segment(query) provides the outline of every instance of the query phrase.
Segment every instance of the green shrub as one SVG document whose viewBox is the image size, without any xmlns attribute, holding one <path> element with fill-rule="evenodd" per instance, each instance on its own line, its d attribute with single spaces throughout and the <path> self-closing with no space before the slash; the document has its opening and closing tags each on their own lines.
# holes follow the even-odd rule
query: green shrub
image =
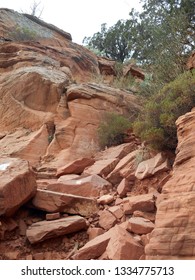
<svg viewBox="0 0 195 280">
<path fill-rule="evenodd" d="M 134 132 L 142 138 L 140 139 L 147 141 L 153 148 L 158 149 L 175 149 L 177 144 L 177 132 L 175 122 L 178 117 L 190 111 L 195 105 L 195 71 L 189 71 L 179 75 L 176 79 L 165 86 L 156 94 L 151 97 L 146 104 L 138 120 L 133 123 Z"/>
<path fill-rule="evenodd" d="M 113 146 L 115 145 L 122 144 L 124 141 L 125 132 L 131 127 L 131 124 L 129 120 L 123 116 L 115 113 L 106 113 L 104 117 L 104 119 L 100 124 L 98 130 L 98 132 L 99 142 L 102 148 L 107 147 Z"/>
<path fill-rule="evenodd" d="M 31 30 L 27 27 L 21 27 L 17 25 L 13 28 L 13 30 L 10 34 L 10 35 L 14 40 L 19 41 L 32 41 L 36 39 L 37 38 L 37 34 L 36 32 Z"/>
</svg>

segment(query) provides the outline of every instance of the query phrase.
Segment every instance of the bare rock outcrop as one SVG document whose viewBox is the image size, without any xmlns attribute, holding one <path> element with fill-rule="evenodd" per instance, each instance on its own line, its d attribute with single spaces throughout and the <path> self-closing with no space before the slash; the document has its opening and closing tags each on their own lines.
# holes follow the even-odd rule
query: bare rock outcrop
<svg viewBox="0 0 195 280">
<path fill-rule="evenodd" d="M 1 176 L 0 183 L 0 215 L 10 216 L 14 214 L 18 210 L 20 206 L 24 204 L 33 197 L 36 191 L 36 182 L 35 177 L 32 171 L 29 166 L 29 164 L 27 161 L 15 158 L 1 158 L 0 163 L 0 178 Z"/>
<path fill-rule="evenodd" d="M 162 189 L 162 193 L 157 200 L 157 212 L 155 226 L 154 230 L 150 234 L 150 239 L 149 243 L 146 247 L 145 251 L 148 259 L 195 259 L 194 245 L 195 241 L 195 236 L 194 234 L 195 226 L 194 222 L 195 218 L 195 196 L 194 187 L 195 177 L 194 173 L 195 159 L 195 143 L 194 139 L 195 119 L 195 112 L 193 109 L 192 112 L 180 117 L 176 122 L 178 130 L 178 142 L 177 153 L 172 176 Z"/>
</svg>

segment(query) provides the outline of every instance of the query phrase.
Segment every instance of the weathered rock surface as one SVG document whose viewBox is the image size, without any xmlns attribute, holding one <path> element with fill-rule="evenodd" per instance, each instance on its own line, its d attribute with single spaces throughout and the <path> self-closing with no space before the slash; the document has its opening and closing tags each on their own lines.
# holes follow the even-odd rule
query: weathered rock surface
<svg viewBox="0 0 195 280">
<path fill-rule="evenodd" d="M 62 212 L 72 214 L 78 214 L 82 216 L 88 216 L 92 214 L 93 213 L 97 212 L 97 207 L 95 199 L 79 196 L 51 191 L 38 189 L 35 196 L 32 200 L 32 203 L 35 207 L 44 211 L 51 212 Z"/>
<path fill-rule="evenodd" d="M 86 168 L 91 165 L 95 163 L 95 160 L 90 158 L 82 158 L 77 160 L 76 160 L 62 167 L 57 170 L 56 176 L 59 177 L 63 175 L 70 174 L 81 174 L 84 170 Z"/>
<path fill-rule="evenodd" d="M 136 234 L 141 234 L 139 235 L 150 233 L 154 228 L 154 222 L 153 224 L 150 220 L 140 217 L 131 217 L 128 222 L 128 226 L 127 230 Z"/>
<path fill-rule="evenodd" d="M 71 216 L 73 217 L 68 217 L 59 219 L 52 221 L 44 221 L 35 223 L 30 226 L 27 230 L 26 234 L 29 241 L 32 244 L 48 239 L 67 234 L 73 233 L 87 228 L 86 220 L 82 217 L 78 216 Z"/>
<path fill-rule="evenodd" d="M 35 176 L 31 170 L 27 161 L 16 158 L 1 158 L 0 161 L 0 215 L 4 215 L 9 216 L 14 214 L 18 208 L 32 198 L 36 191 L 36 183 Z"/>
<path fill-rule="evenodd" d="M 111 184 L 106 180 L 97 175 L 91 175 L 89 176 L 83 177 L 79 177 L 75 179 L 65 181 L 62 183 L 56 183 L 47 185 L 47 189 L 52 191 L 65 193 L 67 194 L 71 194 L 79 196 L 90 197 L 97 197 L 101 194 L 99 193 L 103 191 L 106 193 L 108 193 L 111 187 Z"/>
<path fill-rule="evenodd" d="M 155 197 L 153 193 L 149 193 L 149 194 L 133 196 L 128 198 L 128 201 L 124 201 L 127 203 L 124 203 L 124 210 L 125 214 L 131 214 L 135 211 L 137 210 L 149 212 L 153 212 L 155 209 Z"/>
<path fill-rule="evenodd" d="M 92 75 L 100 75 L 100 69 L 99 58 L 87 49 L 72 42 L 69 34 L 32 16 L 20 14 L 8 9 L 0 9 L 0 17 L 1 21 L 0 30 L 1 43 L 0 48 L 0 97 L 1 101 L 0 108 L 0 122 L 1 146 L 0 155 L 13 155 L 28 160 L 35 166 L 39 164 L 56 168 L 62 167 L 71 161 L 84 157 L 89 157 L 100 148 L 97 137 L 97 128 L 105 112 L 110 111 L 121 113 L 127 113 L 132 105 L 132 114 L 140 109 L 138 98 L 126 92 L 103 85 L 91 83 Z M 25 37 L 25 29 L 35 33 L 34 40 L 16 38 L 17 34 Z M 16 129 L 24 132 L 19 135 Z M 13 144 L 5 146 L 8 142 Z"/>
<path fill-rule="evenodd" d="M 127 231 L 119 226 L 116 226 L 111 229 L 105 233 L 95 238 L 90 241 L 76 253 L 73 257 L 73 259 L 80 260 L 85 260 L 96 259 L 100 257 L 104 254 L 106 254 L 107 258 L 111 260 L 116 260 L 120 259 L 127 260 L 134 260 L 138 259 L 143 255 L 144 251 L 143 246 L 136 241 Z"/>
<path fill-rule="evenodd" d="M 194 249 L 195 237 L 194 233 L 195 227 L 195 213 L 194 209 L 195 205 L 195 193 L 194 189 L 195 177 L 194 173 L 195 163 L 195 143 L 194 139 L 195 119 L 195 110 L 179 118 L 176 123 L 178 130 L 178 142 L 177 153 L 172 176 L 167 183 L 163 186 L 162 193 L 157 200 L 157 212 L 155 226 L 154 230 L 150 234 L 150 239 L 149 243 L 146 247 L 145 251 L 148 259 L 195 259 L 195 254 Z"/>
<path fill-rule="evenodd" d="M 167 158 L 163 157 L 162 153 L 158 153 L 155 157 L 141 162 L 138 166 L 136 170 L 135 175 L 138 179 L 142 180 L 143 179 L 151 176 L 158 172 L 161 172 L 166 171 L 170 169 L 170 166 Z"/>
</svg>

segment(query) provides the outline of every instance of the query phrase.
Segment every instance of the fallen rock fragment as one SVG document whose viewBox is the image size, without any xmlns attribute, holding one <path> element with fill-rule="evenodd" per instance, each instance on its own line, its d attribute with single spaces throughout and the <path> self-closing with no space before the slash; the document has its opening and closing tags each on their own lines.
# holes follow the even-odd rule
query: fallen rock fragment
<svg viewBox="0 0 195 280">
<path fill-rule="evenodd" d="M 78 216 L 74 216 L 70 217 L 67 217 L 52 221 L 43 221 L 32 224 L 27 230 L 26 235 L 28 239 L 31 244 L 37 243 L 47 239 L 53 238 L 59 236 L 76 232 L 87 228 L 86 220 L 82 217 Z"/>
<path fill-rule="evenodd" d="M 125 203 L 123 204 L 124 208 L 125 215 L 126 214 L 133 214 L 134 211 L 138 210 L 142 211 L 151 212 L 155 211 L 155 198 L 153 194 L 154 193 L 148 193 L 150 194 L 146 194 L 129 197 L 127 201 L 125 199 Z"/>
<path fill-rule="evenodd" d="M 104 228 L 102 229 L 108 230 L 112 227 L 117 223 L 117 218 L 112 213 L 107 210 L 103 210 L 101 214 L 100 213 L 99 222 L 100 227 Z"/>
<path fill-rule="evenodd" d="M 114 196 L 109 194 L 105 195 L 104 195 L 97 199 L 97 201 L 99 204 L 103 204 L 103 205 L 112 203 L 114 200 Z"/>
<path fill-rule="evenodd" d="M 95 199 L 79 196 L 57 192 L 50 191 L 48 190 L 44 190 L 38 189 L 36 194 L 32 201 L 33 206 L 44 211 L 51 212 L 49 213 L 57 212 L 61 212 L 71 214 L 78 214 L 82 216 L 89 216 L 94 213 L 98 211 L 97 204 L 95 200 Z"/>
<path fill-rule="evenodd" d="M 134 239 L 132 235 L 129 234 L 126 230 L 119 226 L 115 226 L 115 230 L 114 233 L 111 238 L 106 249 L 106 252 L 108 259 L 113 260 L 139 260 L 140 258 L 144 253 L 144 248 L 139 242 Z"/>
<path fill-rule="evenodd" d="M 88 197 L 97 197 L 99 196 L 101 191 L 103 191 L 106 193 L 108 193 L 112 186 L 108 181 L 95 174 L 93 175 L 82 177 L 77 177 L 77 178 L 65 181 L 63 183 L 59 183 L 49 184 L 47 187 L 47 189 L 52 191 L 59 192 L 81 196 Z"/>
<path fill-rule="evenodd" d="M 123 228 L 117 225 L 116 225 L 104 234 L 98 236 L 87 243 L 79 250 L 77 252 L 73 257 L 73 259 L 78 260 L 103 259 L 117 260 L 118 259 L 128 260 L 139 259 L 144 253 L 144 247 L 132 237 L 132 235 Z"/>
<path fill-rule="evenodd" d="M 62 167 L 57 170 L 56 176 L 59 177 L 63 175 L 70 174 L 81 174 L 84 170 L 86 168 L 94 164 L 95 160 L 90 158 L 80 158 L 82 159 L 78 159 Z"/>
<path fill-rule="evenodd" d="M 93 175 L 91 174 L 96 174 L 101 176 L 105 178 L 115 167 L 119 161 L 120 160 L 116 158 L 112 159 L 114 158 L 111 159 L 101 160 L 96 161 L 93 165 L 89 167 L 84 170 L 84 174 Z"/>
<path fill-rule="evenodd" d="M 140 217 L 131 217 L 128 222 L 128 226 L 127 230 L 134 233 L 142 235 L 142 234 L 146 234 L 151 232 L 154 228 L 155 225 L 150 220 Z"/>
<path fill-rule="evenodd" d="M 138 166 L 135 173 L 136 178 L 140 180 L 144 179 L 148 177 L 152 176 L 158 172 L 162 172 L 167 171 L 170 169 L 170 166 L 167 158 L 163 157 L 162 153 L 158 153 L 155 157 L 141 162 Z"/>
</svg>

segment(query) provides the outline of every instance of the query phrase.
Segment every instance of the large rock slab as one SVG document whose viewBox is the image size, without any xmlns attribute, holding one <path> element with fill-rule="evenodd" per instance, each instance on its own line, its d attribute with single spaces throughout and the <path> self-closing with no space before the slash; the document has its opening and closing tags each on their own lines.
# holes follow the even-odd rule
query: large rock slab
<svg viewBox="0 0 195 280">
<path fill-rule="evenodd" d="M 153 193 L 148 193 L 150 194 L 146 194 L 129 197 L 127 201 L 125 201 L 124 206 L 124 210 L 125 214 L 133 214 L 134 211 L 138 210 L 142 211 L 151 212 L 155 211 L 155 197 Z"/>
<path fill-rule="evenodd" d="M 126 168 L 127 164 L 128 166 L 128 176 L 130 172 L 131 173 L 134 173 L 135 171 L 134 163 L 136 158 L 137 151 L 134 151 L 128 154 L 120 160 L 113 170 L 110 172 L 106 178 L 107 180 L 113 184 L 119 184 L 124 177 L 125 175 L 122 173 L 121 172 L 122 169 Z M 131 169 L 130 167 L 131 165 Z"/>
<path fill-rule="evenodd" d="M 150 220 L 140 217 L 131 217 L 128 222 L 128 226 L 127 230 L 136 234 L 141 234 L 139 235 L 150 233 L 154 228 L 154 222 L 153 224 Z"/>
<path fill-rule="evenodd" d="M 106 180 L 97 175 L 94 175 L 96 174 L 84 177 L 80 177 L 70 180 L 65 181 L 62 183 L 56 183 L 47 185 L 47 189 L 52 191 L 65 193 L 67 194 L 71 194 L 79 196 L 90 197 L 97 197 L 99 196 L 101 191 L 108 193 L 111 187 L 112 187 L 110 183 Z"/>
<path fill-rule="evenodd" d="M 93 164 L 94 164 L 95 160 L 90 158 L 82 158 L 80 159 L 79 159 L 69 163 L 66 165 L 62 167 L 57 170 L 56 176 L 59 177 L 63 175 L 70 174 L 81 174 L 84 170 L 84 169 Z"/>
<path fill-rule="evenodd" d="M 36 191 L 36 182 L 34 173 L 31 170 L 27 161 L 15 158 L 1 158 L 0 161 L 0 215 L 4 215 L 9 216 L 13 215 L 18 209 L 22 205 L 32 198 Z"/>
<path fill-rule="evenodd" d="M 84 174 L 96 174 L 105 177 L 113 170 L 119 161 L 119 159 L 115 158 L 110 158 L 112 159 L 100 160 L 96 161 L 93 165 L 89 167 L 84 170 Z"/>
<path fill-rule="evenodd" d="M 106 254 L 109 260 L 139 260 L 140 258 L 144 253 L 144 248 L 139 242 L 134 239 L 132 235 L 131 235 L 123 228 L 119 226 L 116 226 L 115 229 L 114 233 L 111 238 L 106 248 Z"/>
<path fill-rule="evenodd" d="M 159 153 L 154 157 L 152 158 L 141 162 L 138 166 L 135 173 L 136 178 L 141 180 L 146 178 L 152 176 L 158 172 L 162 172 L 167 171 L 170 169 L 170 165 L 168 161 L 162 154 L 163 153 Z"/>
<path fill-rule="evenodd" d="M 56 212 L 62 212 L 72 214 L 78 214 L 82 216 L 89 216 L 94 213 L 98 210 L 97 205 L 95 199 L 79 196 L 57 192 L 46 190 L 44 190 L 38 189 L 35 196 L 32 200 L 32 202 L 33 206 L 44 211 L 51 212 L 49 213 Z"/>
<path fill-rule="evenodd" d="M 82 217 L 78 216 L 73 216 L 71 217 L 61 218 L 61 219 L 50 221 L 43 221 L 32 224 L 27 230 L 26 235 L 28 239 L 31 244 L 37 243 L 43 241 L 47 239 L 54 238 L 59 236 L 68 234 L 76 232 L 87 228 L 86 220 Z"/>
</svg>

